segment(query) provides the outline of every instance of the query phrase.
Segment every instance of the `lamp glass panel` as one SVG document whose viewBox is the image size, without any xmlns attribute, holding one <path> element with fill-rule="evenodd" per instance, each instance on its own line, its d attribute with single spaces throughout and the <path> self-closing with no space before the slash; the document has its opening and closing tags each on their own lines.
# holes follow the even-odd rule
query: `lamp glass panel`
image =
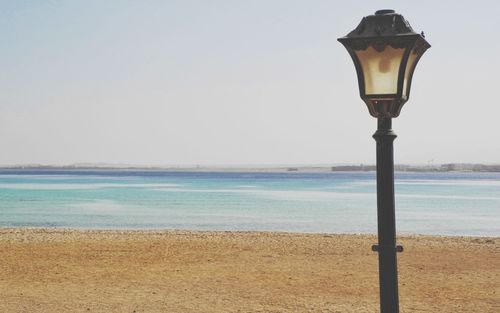
<svg viewBox="0 0 500 313">
<path fill-rule="evenodd" d="M 370 46 L 364 50 L 355 51 L 361 65 L 364 75 L 365 95 L 390 94 L 396 94 L 398 85 L 398 75 L 405 48 L 394 48 L 388 45 L 383 51 L 379 52 Z"/>
<path fill-rule="evenodd" d="M 404 76 L 403 89 L 403 95 L 404 93 L 406 99 L 408 99 L 410 91 L 410 84 L 412 72 L 414 68 L 416 65 L 417 57 L 418 55 L 412 51 L 409 56 L 408 59 L 406 67 Z"/>
</svg>

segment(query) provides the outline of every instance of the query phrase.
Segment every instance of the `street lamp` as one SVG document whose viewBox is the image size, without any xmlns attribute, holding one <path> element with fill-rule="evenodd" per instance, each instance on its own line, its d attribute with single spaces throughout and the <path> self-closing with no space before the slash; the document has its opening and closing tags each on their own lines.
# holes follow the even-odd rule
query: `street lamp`
<svg viewBox="0 0 500 313">
<path fill-rule="evenodd" d="M 346 36 L 338 39 L 348 51 L 354 63 L 357 73 L 360 96 L 366 104 L 371 115 L 378 119 L 378 128 L 373 136 L 376 141 L 377 161 L 377 209 L 378 231 L 378 244 L 371 248 L 379 254 L 380 307 L 382 313 L 399 313 L 396 252 L 402 251 L 402 246 L 396 246 L 395 216 L 393 142 L 397 135 L 392 131 L 392 118 L 398 116 L 403 105 L 409 98 L 411 83 L 414 70 L 420 58 L 430 45 L 425 39 L 423 34 L 416 33 L 402 15 L 396 14 L 394 10 L 379 10 L 373 15 L 364 17 L 358 26 Z"/>
</svg>

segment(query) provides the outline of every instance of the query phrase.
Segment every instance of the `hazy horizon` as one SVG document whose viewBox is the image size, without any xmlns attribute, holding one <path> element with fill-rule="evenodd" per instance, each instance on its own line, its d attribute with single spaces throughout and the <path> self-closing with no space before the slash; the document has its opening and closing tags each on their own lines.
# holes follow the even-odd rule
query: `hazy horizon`
<svg viewBox="0 0 500 313">
<path fill-rule="evenodd" d="M 54 164 L 34 163 L 12 164 L 0 164 L 0 168 L 11 168 L 30 167 L 35 168 L 39 167 L 68 168 L 74 167 L 77 168 L 81 167 L 96 168 L 129 168 L 146 169 L 150 168 L 167 169 L 194 169 L 198 168 L 203 169 L 217 168 L 238 169 L 253 168 L 257 169 L 276 168 L 320 168 L 341 167 L 346 166 L 351 167 L 365 167 L 376 166 L 376 163 L 287 163 L 265 164 L 192 164 L 175 164 L 131 163 L 117 163 L 97 162 L 93 163 L 83 162 L 67 163 Z M 430 167 L 439 167 L 451 164 L 461 166 L 483 165 L 486 166 L 500 166 L 500 162 L 496 163 L 454 163 L 450 162 L 444 163 L 438 163 L 428 162 L 426 163 L 395 163 L 395 167 L 402 166 L 413 166 L 421 168 Z"/>
<path fill-rule="evenodd" d="M 241 2 L 225 0 L 205 1 L 142 1 L 22 1 L 0 1 L 0 35 L 3 43 L 0 55 L 0 165 L 25 164 L 69 164 L 80 163 L 218 165 L 225 166 L 279 164 L 375 164 L 375 142 L 372 138 L 377 123 L 359 97 L 355 70 L 349 55 L 336 39 L 353 30 L 363 17 L 379 9 L 392 8 L 405 17 L 416 32 L 424 31 L 432 47 L 425 53 L 415 71 L 410 99 L 392 124 L 398 136 L 395 142 L 395 164 L 496 163 L 500 163 L 500 107 L 491 95 L 496 88 L 500 66 L 500 42 L 493 40 L 500 11 L 500 3 L 491 0 L 474 7 L 465 2 L 447 1 L 362 1 L 352 2 L 320 0 L 291 2 L 282 0 Z"/>
</svg>

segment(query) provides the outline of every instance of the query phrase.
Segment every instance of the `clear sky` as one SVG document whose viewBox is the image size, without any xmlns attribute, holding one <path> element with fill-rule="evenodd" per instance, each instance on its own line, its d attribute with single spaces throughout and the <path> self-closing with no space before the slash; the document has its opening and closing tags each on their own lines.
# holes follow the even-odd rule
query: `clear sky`
<svg viewBox="0 0 500 313">
<path fill-rule="evenodd" d="M 376 120 L 370 116 L 358 93 L 354 67 L 345 49 L 336 40 L 356 27 L 363 16 L 372 14 L 379 9 L 392 8 L 405 17 L 416 31 L 424 31 L 432 46 L 422 58 L 415 72 L 410 99 L 392 125 L 399 137 L 395 142 L 395 163 L 500 162 L 500 103 L 495 95 L 500 81 L 500 41 L 498 37 L 500 1 L 327 1 L 259 0 L 99 1 L 19 1 L 1 0 L 0 5 L 0 164 L 40 163 L 47 164 L 66 164 L 79 162 L 196 165 L 375 163 L 375 143 L 371 136 L 376 128 Z"/>
</svg>

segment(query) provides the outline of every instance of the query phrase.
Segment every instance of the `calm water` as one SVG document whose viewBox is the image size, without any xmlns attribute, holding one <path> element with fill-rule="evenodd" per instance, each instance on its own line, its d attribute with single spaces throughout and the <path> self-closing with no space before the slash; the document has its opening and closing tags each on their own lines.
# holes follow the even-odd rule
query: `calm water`
<svg viewBox="0 0 500 313">
<path fill-rule="evenodd" d="M 255 230 L 342 233 L 376 233 L 376 195 L 375 174 L 371 172 L 321 173 L 310 174 L 298 173 L 187 173 L 131 171 L 35 171 L 31 170 L 15 171 L 0 170 L 0 227 L 61 227 L 115 229 L 160 229 L 223 230 Z M 500 173 L 396 173 L 396 211 L 398 233 L 457 235 L 500 236 Z"/>
</svg>

